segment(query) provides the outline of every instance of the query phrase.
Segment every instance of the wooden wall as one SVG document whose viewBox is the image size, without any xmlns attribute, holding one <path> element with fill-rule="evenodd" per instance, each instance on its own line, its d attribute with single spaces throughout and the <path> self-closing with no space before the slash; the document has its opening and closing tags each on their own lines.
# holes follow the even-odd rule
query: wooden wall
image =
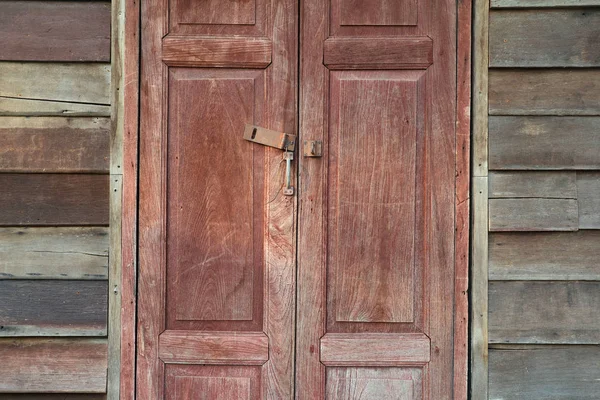
<svg viewBox="0 0 600 400">
<path fill-rule="evenodd" d="M 107 386 L 107 344 L 109 216 L 109 177 L 111 117 L 111 75 L 110 56 L 111 5 L 109 1 L 3 0 L 0 8 L 0 318 L 0 399 L 69 399 L 88 400 L 104 398 Z"/>
<path fill-rule="evenodd" d="M 596 0 L 493 0 L 477 4 L 476 90 L 479 96 L 475 114 L 475 179 L 479 196 L 475 198 L 476 214 L 474 220 L 474 283 L 473 322 L 473 399 L 599 399 L 600 389 L 600 2 Z"/>
</svg>

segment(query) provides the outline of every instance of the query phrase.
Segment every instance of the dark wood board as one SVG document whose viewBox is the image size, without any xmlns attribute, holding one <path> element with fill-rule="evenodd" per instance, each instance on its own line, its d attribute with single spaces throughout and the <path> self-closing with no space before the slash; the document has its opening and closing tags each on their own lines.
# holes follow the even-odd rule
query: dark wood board
<svg viewBox="0 0 600 400">
<path fill-rule="evenodd" d="M 550 172 L 542 171 L 540 172 L 492 172 L 489 176 L 489 198 L 536 198 L 577 199 L 576 172 Z"/>
<path fill-rule="evenodd" d="M 37 118 L 19 117 L 2 117 L 0 121 L 0 172 L 78 172 L 103 173 L 108 172 L 109 158 L 110 119 L 104 118 L 41 117 Z"/>
<path fill-rule="evenodd" d="M 0 280 L 0 336 L 106 336 L 107 316 L 108 284 L 104 281 L 50 280 Z"/>
<path fill-rule="evenodd" d="M 489 283 L 489 343 L 571 344 L 600 344 L 600 282 L 585 282 L 493 281 Z"/>
<path fill-rule="evenodd" d="M 519 233 L 493 233 L 489 235 L 489 280 L 600 280 L 600 270 L 597 265 L 600 258 L 600 231 L 587 230 L 575 232 Z"/>
<path fill-rule="evenodd" d="M 543 169 L 600 169 L 600 132 L 598 128 L 600 124 L 600 118 L 588 116 L 584 117 L 523 116 L 522 116 L 489 116 L 489 163 L 490 169 L 503 170 Z"/>
<path fill-rule="evenodd" d="M 597 400 L 600 392 L 600 362 L 600 346 L 512 346 L 490 349 L 489 399 L 511 399 L 577 400 Z"/>
<path fill-rule="evenodd" d="M 600 229 L 600 172 L 577 172 L 578 203 L 579 207 L 579 229 Z"/>
<path fill-rule="evenodd" d="M 34 228 L 25 227 L 21 228 L 0 228 L 0 279 L 71 279 L 104 280 L 108 279 L 109 238 L 107 227 L 54 227 Z"/>
<path fill-rule="evenodd" d="M 2 11 L 0 15 L 0 60 L 27 61 L 67 61 L 110 62 L 110 1 L 5 1 L 2 4 Z"/>
<path fill-rule="evenodd" d="M 591 8 L 566 10 L 562 9 L 534 10 L 496 10 L 491 12 L 489 24 L 490 67 L 595 67 L 600 66 L 600 47 L 597 43 L 600 39 L 600 10 Z"/>
<path fill-rule="evenodd" d="M 85 339 L 73 338 L 63 339 L 5 338 L 0 340 L 0 377 L 0 393 L 104 393 L 106 389 L 107 348 L 106 339 Z"/>
<path fill-rule="evenodd" d="M 0 174 L 0 210 L 0 226 L 21 226 L 25 225 L 36 226 L 75 225 L 107 225 L 108 219 L 109 179 L 107 175 L 55 174 Z"/>
<path fill-rule="evenodd" d="M 573 199 L 524 198 L 500 198 L 500 199 L 489 199 L 489 230 L 493 232 L 496 231 L 574 231 L 578 229 L 578 209 L 577 200 Z"/>
<path fill-rule="evenodd" d="M 573 69 L 569 70 L 551 69 L 491 69 L 489 73 L 489 115 L 600 115 L 600 70 L 588 69 Z"/>
</svg>

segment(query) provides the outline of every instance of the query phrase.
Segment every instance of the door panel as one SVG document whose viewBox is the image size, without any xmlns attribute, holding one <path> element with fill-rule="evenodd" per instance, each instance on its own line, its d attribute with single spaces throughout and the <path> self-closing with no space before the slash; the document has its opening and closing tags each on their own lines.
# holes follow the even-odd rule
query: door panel
<svg viewBox="0 0 600 400">
<path fill-rule="evenodd" d="M 293 398 L 293 371 L 295 292 L 295 198 L 282 195 L 285 168 L 281 152 L 241 140 L 246 123 L 295 134 L 297 117 L 297 3 L 289 0 L 221 1 L 187 0 L 145 0 L 142 4 L 142 69 L 140 138 L 139 279 L 137 394 L 139 399 L 222 399 Z"/>
<path fill-rule="evenodd" d="M 323 141 L 323 158 L 299 158 L 299 197 L 297 356 L 297 399 L 452 399 L 453 375 L 454 203 L 456 70 L 455 1 L 307 0 L 301 3 L 300 139 Z"/>
</svg>

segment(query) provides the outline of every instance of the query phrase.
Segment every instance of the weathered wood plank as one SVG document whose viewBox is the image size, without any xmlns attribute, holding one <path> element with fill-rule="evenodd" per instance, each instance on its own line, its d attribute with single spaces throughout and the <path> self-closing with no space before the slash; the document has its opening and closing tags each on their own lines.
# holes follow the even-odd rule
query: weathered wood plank
<svg viewBox="0 0 600 400">
<path fill-rule="evenodd" d="M 17 392 L 90 393 L 104 393 L 106 389 L 106 381 L 107 349 L 106 339 L 0 339 L 0 377 L 0 392 L 13 393 Z"/>
<path fill-rule="evenodd" d="M 600 0 L 491 0 L 491 8 L 549 8 L 558 7 L 562 8 L 567 7 L 577 7 L 600 6 Z"/>
<path fill-rule="evenodd" d="M 489 163 L 491 169 L 510 170 L 515 169 L 600 169 L 600 121 L 599 117 L 557 117 L 535 116 L 489 116 Z"/>
<path fill-rule="evenodd" d="M 470 356 L 471 378 L 470 384 L 473 398 L 482 399 L 488 399 L 488 177 L 473 177 L 473 209 L 471 249 L 472 259 L 471 330 L 471 351 Z"/>
<path fill-rule="evenodd" d="M 489 75 L 489 111 L 491 115 L 600 115 L 600 70 L 588 69 L 562 70 L 552 69 L 542 70 L 534 69 L 512 70 L 491 69 Z"/>
<path fill-rule="evenodd" d="M 67 227 L 63 228 L 0 228 L 0 279 L 71 279 L 104 280 L 108 278 L 108 229 L 103 227 Z"/>
<path fill-rule="evenodd" d="M 533 399 L 556 400 L 597 400 L 600 392 L 600 362 L 600 346 L 512 346 L 490 350 L 490 399 Z"/>
<path fill-rule="evenodd" d="M 600 229 L 600 172 L 577 172 L 578 203 L 579 209 L 579 229 Z"/>
<path fill-rule="evenodd" d="M 488 117 L 489 101 L 488 97 L 489 89 L 489 0 L 474 0 L 473 25 L 473 89 L 472 93 L 473 105 L 472 127 L 473 131 L 473 176 L 488 176 Z M 483 387 L 476 389 L 472 385 L 472 392 L 478 397 L 487 398 L 487 391 Z"/>
<path fill-rule="evenodd" d="M 578 207 L 577 200 L 571 199 L 522 198 L 520 199 L 489 199 L 489 227 L 490 231 L 574 231 L 578 229 Z"/>
<path fill-rule="evenodd" d="M 109 154 L 110 119 L 106 118 L 72 118 L 42 117 L 38 118 L 18 117 L 0 117 L 0 172 L 108 172 Z"/>
<path fill-rule="evenodd" d="M 106 225 L 108 221 L 109 176 L 103 175 L 56 174 L 0 174 L 0 185 L 3 189 L 0 193 L 0 226 L 45 225 Z"/>
<path fill-rule="evenodd" d="M 489 175 L 489 198 L 538 198 L 577 199 L 577 191 L 576 176 L 575 172 L 496 172 Z"/>
<path fill-rule="evenodd" d="M 0 280 L 0 336 L 101 336 L 106 335 L 107 323 L 107 305 L 108 289 L 106 281 L 45 280 Z"/>
<path fill-rule="evenodd" d="M 490 13 L 490 67 L 593 67 L 600 66 L 600 48 L 597 44 L 600 39 L 600 10 L 590 9 L 577 9 L 569 10 L 559 9 L 557 10 L 498 10 Z"/>
<path fill-rule="evenodd" d="M 111 113 L 110 105 L 102 105 L 64 102 L 12 98 L 0 97 L 0 116 L 81 116 L 104 117 L 109 117 Z"/>
<path fill-rule="evenodd" d="M 489 280 L 600 280 L 600 269 L 597 264 L 600 259 L 600 231 L 581 231 L 570 233 L 495 233 L 489 236 Z"/>
<path fill-rule="evenodd" d="M 600 282 L 550 282 L 528 281 L 495 281 L 489 283 L 489 343 L 573 344 L 600 344 Z"/>
<path fill-rule="evenodd" d="M 2 396 L 2 400 L 106 400 L 107 398 L 105 394 L 53 394 L 49 393 L 27 394 L 8 394 L 4 393 Z"/>
<path fill-rule="evenodd" d="M 15 62 L 0 62 L 0 97 L 20 99 L 27 99 L 82 103 L 98 105 L 110 105 L 110 64 L 98 63 L 37 63 Z"/>
<path fill-rule="evenodd" d="M 27 61 L 87 61 L 110 62 L 110 3 L 106 1 L 77 2 L 69 1 L 6 1 L 2 1 L 2 13 L 0 13 L 0 60 Z"/>
</svg>

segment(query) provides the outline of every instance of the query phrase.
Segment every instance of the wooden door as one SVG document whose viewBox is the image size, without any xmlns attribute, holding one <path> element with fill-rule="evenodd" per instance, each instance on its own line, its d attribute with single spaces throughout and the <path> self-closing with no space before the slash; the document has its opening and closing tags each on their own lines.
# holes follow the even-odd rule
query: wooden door
<svg viewBox="0 0 600 400">
<path fill-rule="evenodd" d="M 455 180 L 456 56 L 456 3 L 452 0 L 304 0 L 301 4 L 300 140 L 322 140 L 325 155 L 320 159 L 300 157 L 298 262 L 297 369 L 297 399 L 424 399 L 439 400 L 453 398 L 453 380 Z"/>
<path fill-rule="evenodd" d="M 293 371 L 295 300 L 295 198 L 281 194 L 283 178 L 282 152 L 241 140 L 245 124 L 249 123 L 295 134 L 297 123 L 297 3 L 293 0 L 201 0 L 143 0 L 142 5 L 139 238 L 137 398 L 141 400 L 162 399 L 288 399 L 293 397 Z"/>
<path fill-rule="evenodd" d="M 137 389 L 138 399 L 404 399 L 453 399 L 455 288 L 456 5 L 454 0 L 272 0 L 142 0 L 142 74 L 140 139 L 139 276 Z M 299 141 L 322 140 L 323 157 L 310 159 L 297 152 L 298 178 L 296 196 L 283 196 L 283 152 L 241 140 L 246 123 L 295 134 L 299 122 Z"/>
</svg>

